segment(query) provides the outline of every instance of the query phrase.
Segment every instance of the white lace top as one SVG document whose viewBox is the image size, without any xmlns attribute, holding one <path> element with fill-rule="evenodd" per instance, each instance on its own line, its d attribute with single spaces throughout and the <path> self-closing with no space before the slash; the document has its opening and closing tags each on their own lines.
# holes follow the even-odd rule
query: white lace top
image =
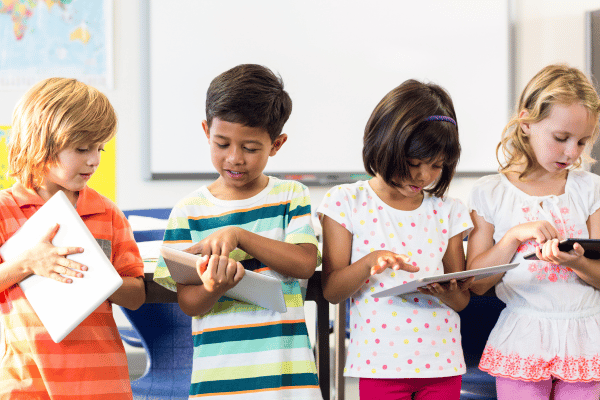
<svg viewBox="0 0 600 400">
<path fill-rule="evenodd" d="M 536 249 L 537 242 L 530 240 L 521 244 L 511 262 L 521 262 L 520 266 L 506 273 L 496 287 L 497 296 L 507 304 L 490 336 L 479 367 L 493 375 L 535 381 L 555 376 L 567 381 L 600 380 L 600 291 L 581 280 L 570 268 L 541 261 L 525 261 L 522 256 Z M 586 223 L 590 215 L 600 208 L 600 177 L 585 171 L 571 171 L 568 176 L 564 194 L 557 196 L 530 196 L 516 187 L 502 174 L 486 176 L 476 182 L 470 196 L 470 208 L 495 227 L 493 239 L 497 243 L 511 227 L 531 221 L 546 220 L 552 223 L 563 238 L 590 238 Z"/>
</svg>

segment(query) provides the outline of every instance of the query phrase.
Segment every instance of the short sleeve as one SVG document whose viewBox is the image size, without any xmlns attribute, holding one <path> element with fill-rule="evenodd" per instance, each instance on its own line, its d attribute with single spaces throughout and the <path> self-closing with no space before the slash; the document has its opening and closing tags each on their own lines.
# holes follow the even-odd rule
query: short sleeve
<svg viewBox="0 0 600 400">
<path fill-rule="evenodd" d="M 307 187 L 299 183 L 295 182 L 291 190 L 291 198 L 287 218 L 287 225 L 285 235 L 285 242 L 295 244 L 304 243 L 318 244 L 313 226 L 311 217 L 312 213 L 311 208 L 311 201 L 309 191 Z"/>
<path fill-rule="evenodd" d="M 188 218 L 184 211 L 176 205 L 171 212 L 169 218 L 165 232 L 163 243 L 175 248 L 182 250 L 191 246 L 192 241 Z M 172 291 L 176 291 L 177 286 L 175 281 L 173 280 L 161 254 L 158 260 L 155 270 L 153 278 L 154 281 L 164 287 Z"/>
<path fill-rule="evenodd" d="M 349 189 L 342 185 L 333 188 L 328 191 L 322 201 L 317 210 L 317 213 L 321 216 L 327 216 L 335 221 L 351 232 L 353 232 L 350 203 L 347 198 L 353 194 L 348 193 Z"/>
<path fill-rule="evenodd" d="M 308 243 L 315 245 L 318 249 L 318 243 L 312 222 L 311 200 L 308 188 L 304 185 L 294 181 L 291 190 L 291 198 L 289 204 L 289 208 L 286 220 L 287 224 L 285 231 L 285 243 L 298 244 Z M 318 267 L 321 263 L 321 253 L 318 251 L 317 262 Z"/>
<path fill-rule="evenodd" d="M 591 176 L 592 183 L 591 188 L 588 188 L 587 191 L 590 196 L 589 205 L 590 203 L 589 211 L 589 215 L 591 215 L 595 212 L 600 208 L 600 176 L 595 174 L 589 173 L 590 178 Z"/>
<path fill-rule="evenodd" d="M 462 233 L 462 238 L 466 237 L 473 227 L 473 224 L 468 209 L 460 200 L 456 199 L 449 198 L 445 200 L 450 204 L 448 216 L 450 222 L 449 225 L 449 237 L 453 237 Z"/>
<path fill-rule="evenodd" d="M 144 271 L 143 262 L 137 245 L 134 238 L 132 229 L 124 214 L 115 206 L 112 210 L 112 226 L 113 233 L 111 241 L 112 254 L 111 256 L 113 265 L 121 277 L 144 277 Z"/>
<path fill-rule="evenodd" d="M 494 184 L 490 182 L 489 177 L 484 177 L 476 181 L 470 193 L 468 203 L 469 205 L 468 212 L 475 211 L 479 216 L 483 217 L 485 221 L 493 225 L 497 225 L 494 222 L 492 210 L 490 208 L 490 204 L 495 204 L 490 194 L 490 186 Z M 502 199 L 503 195 L 499 193 L 497 199 Z"/>
</svg>

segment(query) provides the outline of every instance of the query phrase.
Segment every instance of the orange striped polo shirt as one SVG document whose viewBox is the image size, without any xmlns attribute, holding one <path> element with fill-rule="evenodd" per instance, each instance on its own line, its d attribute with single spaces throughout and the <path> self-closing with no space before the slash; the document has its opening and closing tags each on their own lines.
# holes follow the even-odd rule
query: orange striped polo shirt
<svg viewBox="0 0 600 400">
<path fill-rule="evenodd" d="M 60 343 L 54 343 L 17 284 L 0 293 L 0 311 L 2 327 L 2 357 L 0 361 L 0 399 L 105 399 L 116 400 L 132 398 L 126 355 L 112 312 L 112 304 L 107 300 L 101 305 Z M 131 228 L 125 217 L 115 204 L 86 186 L 79 196 L 76 210 L 122 277 L 143 277 L 143 264 Z M 0 191 L 0 245 L 16 232 L 20 226 L 45 203 L 37 194 L 17 183 L 12 188 Z"/>
</svg>

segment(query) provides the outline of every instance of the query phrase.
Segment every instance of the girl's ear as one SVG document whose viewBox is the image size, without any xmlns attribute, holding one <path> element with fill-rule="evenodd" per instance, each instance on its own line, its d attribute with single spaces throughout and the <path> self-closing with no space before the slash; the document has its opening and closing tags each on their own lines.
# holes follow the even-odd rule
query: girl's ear
<svg viewBox="0 0 600 400">
<path fill-rule="evenodd" d="M 523 122 L 519 122 L 519 124 L 524 134 L 524 136 L 528 136 L 530 132 L 530 123 Z M 524 119 L 528 117 L 529 116 L 529 112 L 526 110 L 522 110 L 519 114 L 519 119 Z"/>
<path fill-rule="evenodd" d="M 287 134 L 281 134 L 273 141 L 271 149 L 269 156 L 274 156 L 279 150 L 287 140 Z"/>
</svg>

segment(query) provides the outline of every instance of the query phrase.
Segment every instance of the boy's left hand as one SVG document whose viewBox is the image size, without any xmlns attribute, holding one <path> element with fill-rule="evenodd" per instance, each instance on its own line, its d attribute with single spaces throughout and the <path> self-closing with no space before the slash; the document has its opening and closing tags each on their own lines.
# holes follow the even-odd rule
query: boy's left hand
<svg viewBox="0 0 600 400">
<path fill-rule="evenodd" d="M 584 256 L 585 251 L 579 243 L 575 243 L 572 250 L 568 252 L 559 251 L 559 239 L 552 239 L 539 246 L 536 250 L 536 254 L 539 260 L 570 267 L 573 262 L 576 262 L 579 258 Z"/>
<path fill-rule="evenodd" d="M 217 255 L 229 256 L 230 253 L 238 247 L 239 241 L 238 227 L 225 227 L 212 234 L 207 237 L 184 251 L 194 254 L 201 254 L 206 256 Z"/>
<path fill-rule="evenodd" d="M 433 283 L 417 289 L 420 293 L 434 296 L 440 298 L 451 295 L 455 292 L 468 290 L 474 281 L 474 277 L 470 277 L 469 279 L 457 281 L 455 278 L 446 283 Z"/>
</svg>

